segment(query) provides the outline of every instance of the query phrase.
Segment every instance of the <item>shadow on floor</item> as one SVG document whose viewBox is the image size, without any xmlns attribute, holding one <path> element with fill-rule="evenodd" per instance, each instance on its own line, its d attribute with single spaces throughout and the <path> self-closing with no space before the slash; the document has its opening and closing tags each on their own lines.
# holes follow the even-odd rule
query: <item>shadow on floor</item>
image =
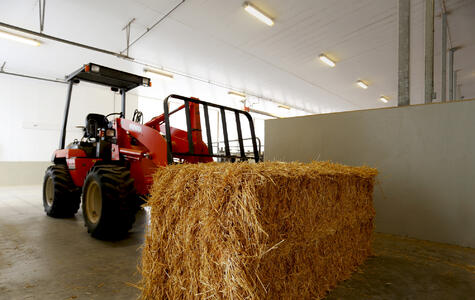
<svg viewBox="0 0 475 300">
<path fill-rule="evenodd" d="M 374 256 L 369 258 L 350 279 L 341 283 L 328 295 L 327 299 L 439 299 L 475 299 L 475 249 L 413 239 L 406 238 L 394 235 L 376 233 L 373 244 Z"/>
</svg>

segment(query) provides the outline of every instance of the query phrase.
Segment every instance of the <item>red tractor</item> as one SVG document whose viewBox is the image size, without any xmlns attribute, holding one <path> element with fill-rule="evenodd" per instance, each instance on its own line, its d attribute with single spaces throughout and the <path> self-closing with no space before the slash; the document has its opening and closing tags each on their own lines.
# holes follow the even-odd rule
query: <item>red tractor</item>
<svg viewBox="0 0 475 300">
<path fill-rule="evenodd" d="M 170 95 L 164 101 L 164 113 L 142 125 L 142 112 L 136 111 L 132 120 L 125 119 L 126 92 L 139 86 L 151 86 L 151 79 L 90 63 L 66 77 L 69 85 L 60 139 L 59 150 L 54 151 L 53 160 L 54 164 L 46 170 L 43 187 L 43 203 L 46 214 L 52 217 L 71 217 L 77 212 L 82 199 L 82 211 L 88 232 L 94 237 L 102 239 L 118 238 L 124 236 L 132 226 L 137 212 L 149 192 L 155 169 L 174 163 L 203 163 L 212 162 L 214 158 L 220 161 L 260 161 L 252 119 L 249 113 L 244 111 L 177 95 Z M 65 147 L 66 130 L 73 85 L 82 81 L 108 86 L 122 96 L 122 109 L 120 113 L 114 112 L 106 116 L 101 114 L 91 113 L 87 115 L 83 136 L 80 141 L 76 140 Z M 220 111 L 224 145 L 224 150 L 214 153 L 210 127 L 209 106 Z M 239 150 L 237 154 L 231 154 L 226 120 L 230 113 L 236 123 Z M 187 131 L 181 130 L 170 126 L 170 115 L 185 109 Z M 245 151 L 241 127 L 241 117 L 249 123 L 251 151 Z M 202 139 L 200 106 L 203 110 L 207 139 L 206 144 Z M 169 113 L 169 101 L 172 97 L 184 104 Z"/>
</svg>

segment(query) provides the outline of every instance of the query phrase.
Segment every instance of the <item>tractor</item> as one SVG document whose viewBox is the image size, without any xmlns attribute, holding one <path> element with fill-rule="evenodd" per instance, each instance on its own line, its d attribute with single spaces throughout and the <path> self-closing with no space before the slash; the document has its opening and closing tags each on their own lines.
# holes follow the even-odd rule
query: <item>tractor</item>
<svg viewBox="0 0 475 300">
<path fill-rule="evenodd" d="M 126 119 L 126 93 L 139 86 L 151 86 L 150 78 L 139 76 L 93 63 L 89 63 L 67 76 L 68 89 L 64 115 L 60 136 L 59 149 L 54 152 L 52 159 L 53 164 L 45 172 L 43 187 L 43 206 L 47 215 L 56 218 L 74 217 L 82 202 L 82 212 L 88 232 L 94 237 L 100 239 L 115 239 L 125 236 L 135 221 L 135 216 L 149 193 L 156 169 L 170 164 L 183 163 L 206 163 L 215 161 L 253 161 L 258 162 L 260 158 L 252 118 L 248 112 L 180 95 L 170 95 L 164 99 L 163 113 L 143 124 L 142 113 L 136 110 L 131 120 Z M 83 137 L 65 146 L 66 133 L 73 86 L 82 81 L 103 85 L 121 94 L 121 112 L 113 112 L 107 115 L 90 113 L 86 116 Z M 224 143 L 221 151 L 214 151 L 210 127 L 209 107 L 219 111 Z M 238 150 L 231 153 L 228 132 L 228 121 L 230 114 L 236 123 Z M 186 117 L 186 130 L 179 129 L 170 125 L 170 116 L 179 111 L 184 112 Z M 248 122 L 250 138 L 244 139 L 241 128 L 242 122 Z M 174 110 L 170 111 L 170 99 L 184 103 Z M 203 141 L 201 120 L 203 114 L 207 142 Z M 244 140 L 248 140 L 252 141 L 251 150 L 245 151 Z"/>
</svg>

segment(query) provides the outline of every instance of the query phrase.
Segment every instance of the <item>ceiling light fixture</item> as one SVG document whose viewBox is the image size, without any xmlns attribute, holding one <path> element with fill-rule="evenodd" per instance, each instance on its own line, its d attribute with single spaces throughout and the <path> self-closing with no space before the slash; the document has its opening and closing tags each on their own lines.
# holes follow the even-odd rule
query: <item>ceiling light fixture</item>
<svg viewBox="0 0 475 300">
<path fill-rule="evenodd" d="M 324 54 L 322 54 L 324 53 L 320 54 L 319 59 L 326 64 L 331 67 L 335 67 L 336 63 Z"/>
<path fill-rule="evenodd" d="M 162 70 L 150 68 L 146 68 L 145 67 L 144 72 L 148 73 L 152 73 L 165 77 L 173 79 L 174 78 L 173 74 L 167 72 Z"/>
<path fill-rule="evenodd" d="M 262 22 L 269 26 L 273 26 L 275 24 L 274 23 L 273 19 L 266 15 L 260 10 L 248 2 L 244 2 L 244 8 L 248 13 L 252 15 L 258 19 Z"/>
<path fill-rule="evenodd" d="M 40 46 L 41 44 L 41 42 L 37 40 L 29 38 L 15 34 L 1 30 L 0 31 L 0 38 L 2 38 L 14 41 L 19 42 L 30 45 L 35 46 Z"/>
<path fill-rule="evenodd" d="M 364 89 L 367 89 L 368 88 L 368 84 L 361 80 L 358 80 L 357 83 L 358 86 Z"/>
<path fill-rule="evenodd" d="M 388 103 L 389 99 L 389 98 L 385 96 L 381 96 L 379 99 L 380 101 L 384 103 Z"/>
<path fill-rule="evenodd" d="M 234 91 L 228 91 L 228 94 L 232 96 L 235 96 L 241 98 L 246 98 L 246 95 L 243 93 L 238 92 Z"/>
<path fill-rule="evenodd" d="M 291 109 L 291 107 L 283 104 L 279 104 L 278 107 L 281 108 L 289 110 Z"/>
</svg>

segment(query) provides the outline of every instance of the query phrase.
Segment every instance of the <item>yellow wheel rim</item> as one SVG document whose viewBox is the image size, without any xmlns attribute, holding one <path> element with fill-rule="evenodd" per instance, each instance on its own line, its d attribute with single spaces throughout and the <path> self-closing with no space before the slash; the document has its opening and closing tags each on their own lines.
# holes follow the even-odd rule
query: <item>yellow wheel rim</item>
<svg viewBox="0 0 475 300">
<path fill-rule="evenodd" d="M 53 181 L 51 177 L 48 177 L 46 182 L 45 191 L 46 201 L 49 207 L 50 205 L 50 208 L 53 204 L 54 198 L 54 188 Z"/>
<path fill-rule="evenodd" d="M 98 184 L 94 181 L 93 181 L 89 184 L 88 189 L 86 195 L 86 212 L 88 220 L 93 223 L 97 223 L 99 220 L 101 215 L 102 209 L 102 200 L 100 188 Z"/>
</svg>

